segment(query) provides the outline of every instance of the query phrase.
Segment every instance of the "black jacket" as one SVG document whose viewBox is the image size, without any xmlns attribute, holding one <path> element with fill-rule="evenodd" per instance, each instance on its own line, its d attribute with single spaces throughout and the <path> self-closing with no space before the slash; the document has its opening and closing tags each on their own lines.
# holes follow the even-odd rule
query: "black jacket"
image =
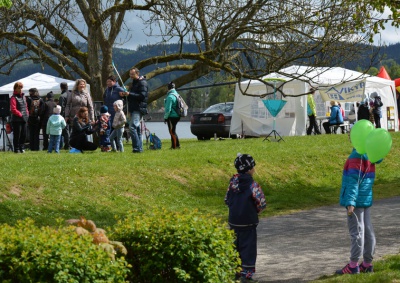
<svg viewBox="0 0 400 283">
<path fill-rule="evenodd" d="M 147 114 L 148 89 L 146 78 L 142 76 L 137 80 L 133 80 L 131 88 L 129 89 L 128 104 L 128 111 L 131 113 L 135 111 L 139 111 L 143 114 L 141 115 Z"/>
</svg>

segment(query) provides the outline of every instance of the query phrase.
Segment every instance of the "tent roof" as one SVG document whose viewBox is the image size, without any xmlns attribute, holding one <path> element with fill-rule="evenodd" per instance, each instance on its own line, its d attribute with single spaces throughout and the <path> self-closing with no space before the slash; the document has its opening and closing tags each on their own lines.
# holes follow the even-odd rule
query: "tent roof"
<svg viewBox="0 0 400 283">
<path fill-rule="evenodd" d="M 0 87 L 0 94 L 7 94 L 12 95 L 13 91 L 14 84 L 18 81 L 23 82 L 23 89 L 26 94 L 30 88 L 37 88 L 41 96 L 45 96 L 48 92 L 53 91 L 53 93 L 61 93 L 60 86 L 60 82 L 67 82 L 69 89 L 72 89 L 75 84 L 75 81 L 69 80 L 62 78 L 40 73 L 35 73 L 31 75 Z M 89 89 L 89 84 L 88 87 Z"/>
</svg>

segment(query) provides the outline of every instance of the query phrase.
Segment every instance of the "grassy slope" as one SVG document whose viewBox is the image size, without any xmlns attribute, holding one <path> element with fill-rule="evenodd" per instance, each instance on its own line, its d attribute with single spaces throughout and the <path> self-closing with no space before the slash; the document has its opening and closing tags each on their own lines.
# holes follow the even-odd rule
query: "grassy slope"
<svg viewBox="0 0 400 283">
<path fill-rule="evenodd" d="M 265 193 L 269 206 L 262 216 L 268 216 L 337 203 L 340 187 L 342 167 L 352 148 L 347 135 L 322 135 L 320 136 L 285 137 L 285 142 L 269 142 L 262 139 L 230 140 L 200 142 L 195 140 L 183 140 L 181 150 L 169 150 L 169 141 L 163 141 L 164 148 L 160 151 L 146 150 L 143 155 L 131 154 L 130 145 L 125 145 L 126 153 L 101 153 L 69 154 L 64 151 L 59 155 L 42 152 L 28 152 L 23 155 L 6 152 L 0 153 L 2 165 L 0 172 L 2 179 L 0 186 L 0 223 L 13 223 L 18 219 L 30 216 L 40 225 L 54 225 L 56 218 L 76 218 L 82 215 L 95 221 L 100 228 L 114 224 L 114 215 L 122 215 L 128 210 L 134 207 L 149 209 L 153 206 L 167 207 L 174 210 L 180 210 L 184 208 L 194 208 L 225 218 L 228 212 L 222 201 L 230 176 L 234 173 L 233 160 L 238 152 L 252 154 L 257 162 L 255 179 L 260 183 Z M 400 140 L 400 133 L 392 134 L 393 140 L 392 150 L 383 163 L 377 166 L 377 176 L 375 190 L 375 198 L 381 198 L 400 195 L 400 178 L 398 172 L 400 156 L 399 146 Z"/>
</svg>

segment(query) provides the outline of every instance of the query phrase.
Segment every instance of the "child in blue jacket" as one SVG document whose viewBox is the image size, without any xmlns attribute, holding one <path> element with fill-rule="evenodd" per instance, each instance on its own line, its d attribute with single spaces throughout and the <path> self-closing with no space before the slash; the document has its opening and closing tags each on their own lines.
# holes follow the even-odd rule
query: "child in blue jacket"
<svg viewBox="0 0 400 283">
<path fill-rule="evenodd" d="M 264 194 L 259 184 L 254 181 L 252 176 L 255 172 L 255 168 L 256 163 L 251 155 L 239 153 L 234 162 L 235 167 L 238 173 L 232 177 L 225 197 L 225 202 L 229 208 L 229 224 L 231 229 L 233 229 L 236 235 L 236 247 L 242 262 L 242 269 L 238 277 L 241 277 L 242 282 L 246 282 L 251 279 L 255 272 L 255 268 L 257 253 L 257 236 L 256 229 L 259 222 L 258 214 L 265 209 L 266 203 Z"/>
<path fill-rule="evenodd" d="M 370 214 L 373 201 L 373 186 L 375 178 L 375 165 L 369 161 L 366 154 L 361 155 L 354 148 L 344 166 L 341 191 L 340 196 L 340 205 L 345 207 L 347 211 L 347 222 L 351 241 L 350 262 L 343 268 L 335 272 L 338 274 L 357 274 L 361 272 L 373 272 L 373 268 L 372 263 L 376 241 Z M 362 262 L 359 266 L 359 260 L 363 258 Z"/>
</svg>

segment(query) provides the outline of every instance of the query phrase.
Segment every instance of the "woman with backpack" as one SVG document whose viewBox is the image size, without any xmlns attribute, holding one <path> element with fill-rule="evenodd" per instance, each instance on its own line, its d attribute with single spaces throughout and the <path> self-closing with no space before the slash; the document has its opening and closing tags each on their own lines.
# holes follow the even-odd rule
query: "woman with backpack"
<svg viewBox="0 0 400 283">
<path fill-rule="evenodd" d="M 29 97 L 27 98 L 27 102 L 29 113 L 28 123 L 29 139 L 29 147 L 31 151 L 39 151 L 40 136 L 41 124 L 40 117 L 44 111 L 45 105 L 44 101 L 40 97 L 37 88 L 30 88 L 29 91 Z"/>
<path fill-rule="evenodd" d="M 164 123 L 168 125 L 168 129 L 171 136 L 171 149 L 179 149 L 180 147 L 179 139 L 177 134 L 176 133 L 176 126 L 180 119 L 180 116 L 178 112 L 178 97 L 177 99 L 178 94 L 176 90 L 175 89 L 175 85 L 172 81 L 168 85 L 168 89 L 167 96 L 164 102 Z"/>
</svg>

